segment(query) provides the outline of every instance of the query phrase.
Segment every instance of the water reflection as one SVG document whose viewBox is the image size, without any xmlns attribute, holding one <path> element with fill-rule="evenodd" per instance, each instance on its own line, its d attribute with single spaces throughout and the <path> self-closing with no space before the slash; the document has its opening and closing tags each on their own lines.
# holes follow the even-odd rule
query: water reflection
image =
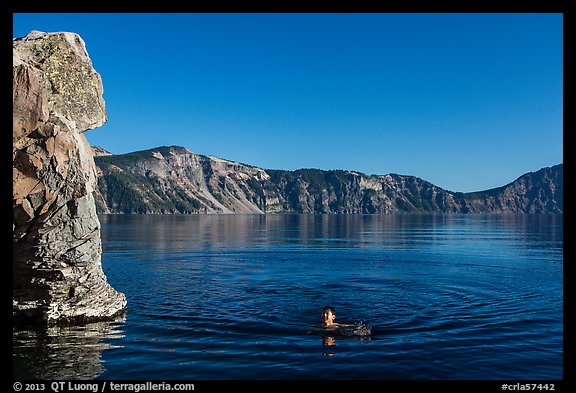
<svg viewBox="0 0 576 393">
<path fill-rule="evenodd" d="M 331 347 L 335 345 L 336 344 L 335 339 L 335 337 L 326 335 L 322 337 L 322 345 L 324 346 Z M 325 356 L 334 356 L 336 355 L 332 348 L 326 348 L 326 351 L 322 354 Z"/>
<path fill-rule="evenodd" d="M 522 243 L 522 247 L 549 248 L 551 242 L 562 248 L 562 231 L 555 228 L 562 227 L 563 215 L 372 215 L 286 215 L 205 215 L 195 216 L 173 215 L 143 215 L 139 216 L 105 215 L 99 216 L 103 226 L 111 225 L 115 230 L 102 233 L 105 250 L 112 251 L 120 238 L 124 242 L 133 242 L 142 249 L 151 248 L 163 251 L 192 250 L 215 250 L 235 248 L 273 248 L 279 244 L 311 247 L 326 246 L 333 248 L 385 247 L 403 250 L 426 247 L 452 247 L 455 242 L 474 242 L 486 246 L 491 241 L 503 243 L 512 240 Z"/>
<path fill-rule="evenodd" d="M 441 221 L 446 220 L 445 216 L 439 216 L 431 221 L 431 217 L 387 215 L 364 216 L 360 215 L 287 215 L 185 216 L 174 215 L 156 216 L 145 216 L 101 215 L 100 220 L 103 226 L 109 225 L 114 228 L 114 232 L 102 232 L 104 245 L 113 246 L 115 240 L 120 238 L 124 241 L 135 241 L 143 246 L 152 245 L 156 249 L 175 250 L 182 249 L 189 250 L 191 246 L 205 250 L 227 247 L 253 247 L 254 243 L 260 245 L 293 244 L 318 246 L 328 244 L 334 247 L 343 247 L 363 245 L 375 242 L 387 242 L 398 245 L 405 243 L 397 234 L 409 231 L 415 227 L 429 226 L 431 222 L 435 225 L 444 225 Z"/>
<path fill-rule="evenodd" d="M 113 322 L 106 322 L 92 323 L 85 326 L 61 327 L 52 327 L 47 329 L 23 328 L 13 328 L 13 379 L 69 380 L 80 379 L 85 380 L 97 378 L 105 369 L 101 359 L 103 351 L 113 347 L 113 340 L 123 338 L 122 326 L 124 322 L 124 316 Z"/>
<path fill-rule="evenodd" d="M 103 266 L 111 283 L 129 297 L 130 316 L 124 330 L 123 349 L 90 351 L 114 340 L 84 340 L 83 351 L 66 344 L 65 331 L 34 338 L 25 353 L 46 351 L 47 342 L 67 348 L 39 356 L 44 365 L 38 365 L 20 353 L 16 367 L 21 371 L 34 368 L 34 377 L 55 378 L 70 373 L 87 378 L 135 379 L 152 375 L 161 378 L 243 379 L 290 378 L 373 378 L 376 374 L 398 379 L 461 378 L 557 377 L 561 372 L 562 216 L 488 215 L 371 216 L 349 215 L 123 216 L 102 216 Z M 318 308 L 336 302 L 346 321 L 368 320 L 379 333 L 374 337 L 353 337 L 305 328 L 314 337 L 300 337 L 300 326 L 313 326 Z M 68 358 L 83 356 L 93 358 L 91 371 L 78 372 L 59 358 L 72 351 Z M 430 357 L 443 362 L 429 362 Z"/>
</svg>

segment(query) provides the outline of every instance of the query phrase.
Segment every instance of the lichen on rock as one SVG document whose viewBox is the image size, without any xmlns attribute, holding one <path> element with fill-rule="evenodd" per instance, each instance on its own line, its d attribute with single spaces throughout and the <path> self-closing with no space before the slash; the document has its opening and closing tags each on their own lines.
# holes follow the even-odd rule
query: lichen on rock
<svg viewBox="0 0 576 393">
<path fill-rule="evenodd" d="M 96 171 L 91 148 L 82 132 L 103 125 L 107 118 L 100 75 L 94 70 L 82 39 L 75 33 L 47 33 L 33 31 L 26 36 L 13 41 L 13 316 L 18 320 L 42 321 L 47 324 L 78 323 L 110 319 L 126 311 L 126 298 L 109 285 L 102 270 L 100 224 L 96 213 L 93 192 L 96 186 Z"/>
</svg>

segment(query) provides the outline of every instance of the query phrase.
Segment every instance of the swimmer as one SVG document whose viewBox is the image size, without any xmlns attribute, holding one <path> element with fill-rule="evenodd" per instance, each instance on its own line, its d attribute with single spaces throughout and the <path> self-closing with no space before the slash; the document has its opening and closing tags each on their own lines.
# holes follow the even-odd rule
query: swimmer
<svg viewBox="0 0 576 393">
<path fill-rule="evenodd" d="M 350 326 L 352 325 L 339 323 L 334 322 L 334 320 L 336 316 L 334 308 L 330 306 L 327 306 L 323 308 L 322 313 L 322 326 L 325 327 L 343 327 Z"/>
</svg>

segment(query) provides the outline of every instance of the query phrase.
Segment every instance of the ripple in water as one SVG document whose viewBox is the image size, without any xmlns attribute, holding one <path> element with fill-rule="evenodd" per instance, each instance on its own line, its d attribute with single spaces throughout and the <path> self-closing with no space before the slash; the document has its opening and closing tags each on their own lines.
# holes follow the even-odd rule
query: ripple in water
<svg viewBox="0 0 576 393">
<path fill-rule="evenodd" d="M 242 216 L 102 216 L 103 264 L 110 283 L 129 297 L 127 317 L 122 323 L 54 332 L 14 331 L 14 377 L 47 378 L 164 379 L 562 379 L 562 216 L 381 216 L 248 215 Z M 321 308 L 328 304 L 337 308 L 338 322 L 355 324 L 354 334 L 339 334 L 318 330 Z"/>
</svg>

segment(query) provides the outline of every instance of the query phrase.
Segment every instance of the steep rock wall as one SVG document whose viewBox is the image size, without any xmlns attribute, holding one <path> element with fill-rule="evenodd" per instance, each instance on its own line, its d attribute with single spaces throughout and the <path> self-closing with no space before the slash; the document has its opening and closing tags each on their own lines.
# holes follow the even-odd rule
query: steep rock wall
<svg viewBox="0 0 576 393">
<path fill-rule="evenodd" d="M 339 214 L 346 213 L 375 214 L 420 213 L 462 214 L 495 213 L 561 214 L 563 210 L 562 192 L 563 188 L 562 164 L 524 175 L 506 186 L 473 193 L 462 193 L 448 191 L 417 177 L 393 174 L 383 175 L 367 175 L 356 171 L 305 169 L 293 171 L 264 169 L 214 157 L 195 154 L 181 146 L 163 147 L 120 155 L 99 156 L 95 158 L 99 179 L 95 195 L 98 211 L 102 213 L 183 214 L 229 213 L 284 213 Z"/>
<path fill-rule="evenodd" d="M 82 39 L 74 33 L 46 33 L 34 31 L 25 37 L 13 40 L 13 315 L 16 320 L 40 321 L 49 325 L 65 323 L 78 323 L 109 319 L 124 312 L 127 299 L 108 284 L 101 265 L 100 223 L 96 214 L 93 192 L 96 187 L 96 171 L 92 150 L 82 132 L 102 125 L 107 119 L 102 93 L 103 88 L 100 76 L 93 68 Z"/>
</svg>

